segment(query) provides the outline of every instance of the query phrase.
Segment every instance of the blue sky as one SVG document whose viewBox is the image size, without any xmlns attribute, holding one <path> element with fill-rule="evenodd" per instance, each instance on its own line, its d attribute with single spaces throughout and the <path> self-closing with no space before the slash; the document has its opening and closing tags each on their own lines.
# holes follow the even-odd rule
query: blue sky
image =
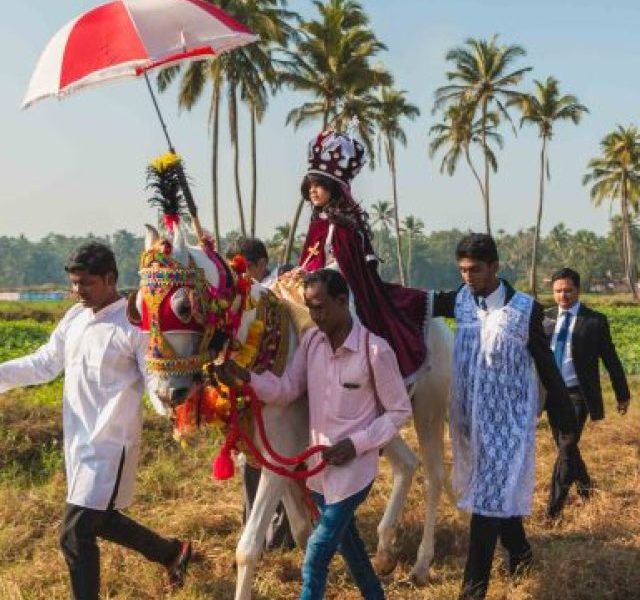
<svg viewBox="0 0 640 600">
<path fill-rule="evenodd" d="M 429 231 L 454 227 L 482 229 L 483 221 L 479 193 L 464 163 L 453 178 L 438 173 L 438 163 L 428 160 L 426 132 L 436 117 L 430 115 L 434 90 L 444 83 L 445 52 L 468 37 L 488 37 L 497 32 L 503 42 L 523 44 L 528 54 L 521 64 L 535 67 L 524 87 L 529 89 L 532 78 L 558 77 L 563 92 L 575 94 L 592 111 L 579 127 L 559 125 L 550 149 L 552 179 L 549 185 L 543 225 L 546 229 L 563 220 L 572 229 L 585 228 L 604 233 L 611 212 L 608 204 L 596 210 L 580 182 L 588 159 L 598 153 L 598 141 L 617 124 L 637 123 L 640 94 L 640 57 L 638 37 L 640 5 L 636 0 L 539 0 L 535 3 L 515 0 L 363 0 L 376 33 L 389 49 L 379 57 L 395 76 L 396 83 L 422 111 L 422 117 L 405 127 L 410 142 L 398 155 L 400 212 L 421 218 Z M 137 231 L 155 215 L 145 202 L 144 172 L 147 161 L 165 150 L 164 141 L 142 81 L 126 81 L 80 93 L 63 101 L 46 100 L 25 111 L 18 110 L 29 78 L 44 44 L 67 20 L 96 4 L 95 0 L 21 0 L 4 6 L 0 52 L 5 58 L 0 76 L 0 154 L 3 176 L 1 235 L 24 234 L 34 240 L 52 231 L 66 234 L 109 233 L 121 228 Z M 259 134 L 259 184 L 258 235 L 270 236 L 275 225 L 288 221 L 298 198 L 299 182 L 305 171 L 306 144 L 317 130 L 312 125 L 295 131 L 283 124 L 288 110 L 304 101 L 303 95 L 284 93 L 273 99 Z M 516 230 L 534 223 L 539 145 L 535 129 L 525 129 L 515 138 L 505 126 L 506 148 L 499 154 L 500 170 L 492 182 L 492 216 L 495 229 Z M 204 224 L 210 226 L 210 138 L 208 134 L 206 100 L 190 113 L 178 113 L 174 88 L 160 98 L 176 147 L 184 155 Z M 230 147 L 225 126 L 221 136 L 222 231 L 237 227 Z M 366 204 L 391 198 L 389 173 L 382 167 L 373 172 L 366 168 L 353 184 L 355 195 Z M 242 126 L 243 169 L 248 169 L 248 130 Z M 308 13 L 310 1 L 290 0 L 290 7 Z M 248 175 L 245 197 L 249 196 Z"/>
</svg>

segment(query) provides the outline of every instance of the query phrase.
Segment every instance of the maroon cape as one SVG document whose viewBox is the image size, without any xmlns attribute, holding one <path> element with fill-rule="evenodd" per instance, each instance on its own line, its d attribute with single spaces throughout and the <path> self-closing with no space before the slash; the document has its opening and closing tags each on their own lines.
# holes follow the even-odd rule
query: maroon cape
<svg viewBox="0 0 640 600">
<path fill-rule="evenodd" d="M 353 294 L 358 316 L 363 324 L 375 334 L 385 338 L 394 350 L 397 357 L 401 373 L 405 378 L 415 373 L 425 360 L 424 328 L 427 306 L 427 295 L 424 291 L 382 281 L 378 273 L 376 260 L 367 261 L 366 257 L 374 253 L 369 239 L 350 227 L 335 224 L 332 242 L 332 251 Z M 314 271 L 325 266 L 326 260 L 324 249 L 330 223 L 328 219 L 319 218 L 311 221 L 299 265 L 304 265 L 306 270 Z"/>
</svg>

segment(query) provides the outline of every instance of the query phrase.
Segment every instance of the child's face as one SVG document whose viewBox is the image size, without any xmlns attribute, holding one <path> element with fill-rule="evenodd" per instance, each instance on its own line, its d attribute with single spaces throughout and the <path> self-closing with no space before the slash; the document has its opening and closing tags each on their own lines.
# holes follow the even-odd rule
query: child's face
<svg viewBox="0 0 640 600">
<path fill-rule="evenodd" d="M 316 208 L 322 208 L 326 206 L 329 202 L 331 198 L 330 191 L 317 182 L 313 181 L 309 185 L 309 199 L 312 204 Z"/>
</svg>

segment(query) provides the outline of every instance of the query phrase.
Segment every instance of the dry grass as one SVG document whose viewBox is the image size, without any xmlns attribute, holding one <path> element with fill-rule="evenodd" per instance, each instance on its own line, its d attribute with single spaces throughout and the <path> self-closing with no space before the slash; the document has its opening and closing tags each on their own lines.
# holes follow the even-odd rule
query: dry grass
<svg viewBox="0 0 640 600">
<path fill-rule="evenodd" d="M 564 522 L 552 529 L 543 522 L 546 487 L 554 456 L 547 427 L 543 421 L 539 431 L 538 476 L 534 515 L 526 523 L 535 551 L 536 567 L 532 574 L 515 585 L 504 576 L 502 558 L 497 558 L 489 598 L 552 600 L 640 599 L 640 438 L 640 406 L 634 404 L 628 416 L 622 420 L 610 407 L 608 419 L 593 427 L 588 424 L 582 449 L 598 488 L 593 500 L 583 507 L 574 503 L 566 508 Z M 68 597 L 66 568 L 57 547 L 57 532 L 64 500 L 64 479 L 59 467 L 46 471 L 55 462 L 56 442 L 60 434 L 58 408 L 49 406 L 28 407 L 29 392 L 12 393 L 0 401 L 0 448 L 5 474 L 0 480 L 0 599 L 60 599 Z M 222 484 L 211 483 L 209 475 L 210 444 L 204 441 L 185 453 L 170 441 L 164 422 L 149 416 L 145 433 L 145 451 L 139 474 L 137 501 L 131 511 L 134 517 L 164 533 L 194 538 L 198 554 L 184 589 L 171 597 L 177 600 L 232 599 L 234 591 L 234 549 L 240 531 L 241 499 L 238 480 Z M 395 573 L 384 581 L 389 600 L 445 600 L 457 597 L 465 555 L 467 519 L 444 500 L 439 516 L 435 557 L 429 586 L 419 590 L 406 580 L 420 539 L 423 504 L 418 484 L 414 484 L 399 534 L 400 563 Z M 160 570 L 137 556 L 108 543 L 102 543 L 102 590 L 104 599 L 149 599 L 163 597 Z M 255 600 L 295 599 L 300 588 L 300 551 L 270 553 L 262 559 L 254 587 Z M 368 547 L 374 549 L 376 524 L 390 488 L 387 465 L 358 518 Z M 355 600 L 359 597 L 339 558 L 332 565 L 327 599 Z M 633 381 L 635 399 L 639 397 L 640 379 Z"/>
</svg>

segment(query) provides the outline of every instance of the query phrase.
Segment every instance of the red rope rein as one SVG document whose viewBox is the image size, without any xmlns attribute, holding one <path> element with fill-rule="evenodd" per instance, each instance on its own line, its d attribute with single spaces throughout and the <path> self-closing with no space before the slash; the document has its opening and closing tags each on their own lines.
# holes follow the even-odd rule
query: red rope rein
<svg viewBox="0 0 640 600">
<path fill-rule="evenodd" d="M 251 386 L 246 385 L 241 388 L 242 395 L 248 396 L 248 403 L 252 411 L 256 423 L 259 436 L 267 456 L 260 451 L 249 434 L 240 427 L 237 406 L 237 391 L 232 389 L 229 396 L 231 406 L 230 427 L 223 446 L 213 465 L 213 478 L 220 480 L 228 479 L 233 476 L 234 471 L 231 456 L 232 451 L 237 450 L 238 443 L 242 442 L 259 465 L 287 478 L 297 481 L 302 481 L 317 474 L 328 465 L 323 459 L 314 468 L 296 468 L 292 470 L 286 467 L 300 467 L 308 458 L 325 450 L 329 446 L 323 445 L 315 445 L 292 457 L 285 456 L 277 452 L 270 443 L 266 432 L 261 403 Z"/>
</svg>

